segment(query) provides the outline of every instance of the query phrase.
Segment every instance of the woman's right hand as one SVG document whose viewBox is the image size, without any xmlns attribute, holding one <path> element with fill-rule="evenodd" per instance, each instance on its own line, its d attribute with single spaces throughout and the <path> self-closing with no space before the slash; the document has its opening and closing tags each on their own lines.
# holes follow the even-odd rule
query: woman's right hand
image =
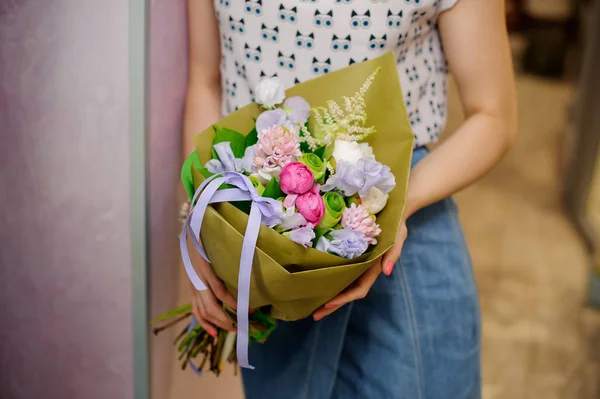
<svg viewBox="0 0 600 399">
<path fill-rule="evenodd" d="M 228 292 L 223 283 L 213 272 L 208 262 L 201 257 L 195 250 L 191 250 L 190 256 L 195 269 L 201 279 L 208 288 L 203 291 L 198 291 L 191 283 L 192 296 L 191 300 L 192 306 L 192 313 L 197 319 L 199 323 L 211 336 L 216 337 L 217 333 L 217 327 L 230 331 L 235 331 L 221 304 L 224 303 L 236 310 L 236 299 Z"/>
</svg>

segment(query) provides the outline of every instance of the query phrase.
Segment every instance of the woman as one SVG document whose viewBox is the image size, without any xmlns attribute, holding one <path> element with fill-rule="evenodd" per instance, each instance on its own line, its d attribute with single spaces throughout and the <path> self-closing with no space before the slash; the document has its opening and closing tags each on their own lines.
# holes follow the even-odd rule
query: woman
<svg viewBox="0 0 600 399">
<path fill-rule="evenodd" d="M 480 323 L 477 294 L 470 259 L 451 195 L 479 179 L 498 163 L 513 142 L 516 132 L 514 84 L 502 0 L 493 0 L 189 0 L 190 69 L 185 118 L 184 157 L 193 150 L 191 137 L 224 115 L 252 101 L 252 90 L 261 77 L 277 75 L 287 87 L 344 66 L 394 50 L 407 109 L 416 139 L 405 216 L 394 247 L 357 282 L 305 320 L 280 325 L 265 345 L 251 345 L 250 358 L 256 370 L 242 370 L 247 398 L 366 399 L 370 398 L 451 399 L 480 397 Z M 235 306 L 235 301 L 199 256 L 194 260 L 198 272 L 211 289 L 199 293 L 192 290 L 194 313 L 202 326 L 214 335 L 216 327 L 231 328 L 219 302 Z M 461 127 L 431 153 L 425 146 L 435 142 L 446 124 L 446 77 L 448 68 L 456 80 L 466 118 Z"/>
</svg>

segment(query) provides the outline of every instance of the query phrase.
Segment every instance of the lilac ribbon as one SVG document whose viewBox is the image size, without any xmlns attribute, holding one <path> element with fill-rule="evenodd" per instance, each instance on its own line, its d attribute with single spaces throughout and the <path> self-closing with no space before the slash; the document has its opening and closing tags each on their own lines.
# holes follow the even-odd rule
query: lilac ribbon
<svg viewBox="0 0 600 399">
<path fill-rule="evenodd" d="M 198 324 L 199 324 L 197 319 L 192 315 L 190 323 L 188 326 L 187 333 L 188 334 L 194 330 Z M 195 375 L 201 376 L 202 372 L 191 360 L 188 362 L 188 366 L 197 374 Z"/>
<path fill-rule="evenodd" d="M 250 179 L 242 174 L 235 172 L 225 172 L 212 176 L 204 181 L 196 191 L 192 200 L 192 208 L 180 236 L 180 248 L 185 269 L 191 282 L 197 290 L 206 290 L 206 286 L 199 277 L 192 265 L 189 255 L 186 242 L 188 232 L 190 235 L 194 246 L 200 255 L 209 263 L 211 263 L 200 243 L 200 233 L 203 219 L 207 206 L 212 203 L 236 201 L 252 201 L 251 208 L 243 242 L 238 279 L 237 316 L 238 337 L 237 342 L 237 358 L 241 367 L 253 369 L 248 360 L 249 324 L 249 304 L 250 284 L 253 258 L 261 222 L 273 218 L 280 211 L 281 205 L 277 200 L 259 196 Z M 233 188 L 218 190 L 224 184 L 235 186 Z"/>
</svg>

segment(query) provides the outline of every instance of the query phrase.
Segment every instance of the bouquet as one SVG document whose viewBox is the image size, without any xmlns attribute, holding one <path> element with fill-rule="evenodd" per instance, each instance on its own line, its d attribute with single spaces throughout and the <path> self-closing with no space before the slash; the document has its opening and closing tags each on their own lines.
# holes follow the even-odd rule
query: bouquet
<svg viewBox="0 0 600 399">
<path fill-rule="evenodd" d="M 405 109 L 393 55 L 389 53 L 376 59 L 356 64 L 284 90 L 277 78 L 264 78 L 255 89 L 255 102 L 231 114 L 194 138 L 196 150 L 182 166 L 182 181 L 191 200 L 192 206 L 180 237 L 180 245 L 186 272 L 197 290 L 206 288 L 196 273 L 189 257 L 187 242 L 189 236 L 195 249 L 210 263 L 214 272 L 237 299 L 237 311 L 224 307 L 238 333 L 222 331 L 214 339 L 192 319 L 176 338 L 183 369 L 188 365 L 198 372 L 208 364 L 210 370 L 218 374 L 226 362 L 238 363 L 243 367 L 251 368 L 247 354 L 248 343 L 265 341 L 276 326 L 275 319 L 297 320 L 308 316 L 354 281 L 393 245 L 404 208 L 413 144 L 413 136 Z M 159 331 L 191 316 L 191 305 L 185 305 L 163 315 L 154 322 L 165 324 L 154 330 Z M 200 365 L 193 362 L 201 356 Z M 238 267 L 232 259 L 240 259 Z"/>
</svg>

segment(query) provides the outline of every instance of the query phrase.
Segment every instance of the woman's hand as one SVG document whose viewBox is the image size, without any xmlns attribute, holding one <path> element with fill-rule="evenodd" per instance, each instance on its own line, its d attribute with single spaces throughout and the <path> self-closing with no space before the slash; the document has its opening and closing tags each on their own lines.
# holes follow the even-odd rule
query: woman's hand
<svg viewBox="0 0 600 399">
<path fill-rule="evenodd" d="M 194 250 L 189 252 L 193 264 L 200 278 L 206 284 L 207 289 L 203 291 L 197 291 L 193 285 L 191 285 L 192 295 L 191 301 L 192 305 L 192 313 L 197 319 L 199 323 L 211 336 L 216 337 L 217 333 L 217 327 L 230 331 L 235 331 L 222 306 L 223 302 L 236 310 L 236 301 L 232 295 L 228 292 L 223 283 L 213 272 L 209 264 Z"/>
<path fill-rule="evenodd" d="M 394 246 L 380 258 L 348 288 L 334 298 L 318 310 L 313 315 L 313 319 L 317 321 L 332 313 L 347 303 L 356 300 L 363 299 L 367 294 L 381 272 L 388 276 L 391 274 L 394 266 L 401 254 L 402 248 L 407 236 L 408 232 L 405 219 L 403 220 L 400 227 Z"/>
</svg>

